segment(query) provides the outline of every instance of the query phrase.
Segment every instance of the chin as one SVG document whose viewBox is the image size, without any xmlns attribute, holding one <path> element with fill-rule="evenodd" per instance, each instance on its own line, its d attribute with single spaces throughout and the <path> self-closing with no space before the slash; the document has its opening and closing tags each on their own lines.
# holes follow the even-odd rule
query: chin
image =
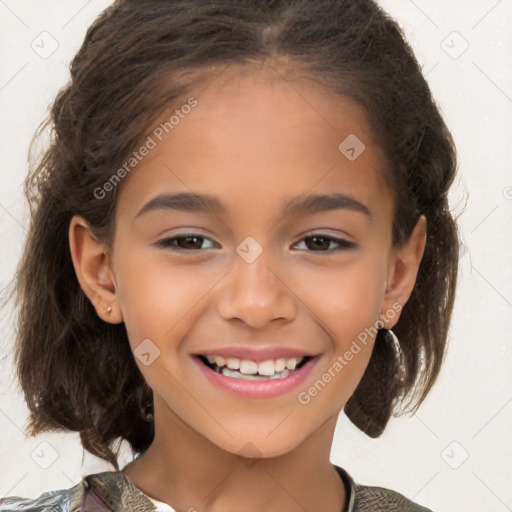
<svg viewBox="0 0 512 512">
<path fill-rule="evenodd" d="M 298 439 L 294 440 L 283 432 L 282 436 L 279 436 L 274 433 L 268 436 L 268 432 L 272 432 L 272 429 L 260 430 L 252 436 L 247 432 L 238 438 L 229 438 L 228 443 L 215 443 L 219 448 L 245 459 L 256 459 L 277 457 L 282 456 L 295 450 L 302 442 Z M 272 441 L 268 437 L 276 437 Z"/>
</svg>

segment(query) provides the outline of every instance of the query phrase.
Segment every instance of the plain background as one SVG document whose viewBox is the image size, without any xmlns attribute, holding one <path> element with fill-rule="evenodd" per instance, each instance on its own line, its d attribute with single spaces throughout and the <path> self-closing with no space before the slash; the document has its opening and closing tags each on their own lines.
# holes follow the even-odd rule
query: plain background
<svg viewBox="0 0 512 512">
<path fill-rule="evenodd" d="M 415 416 L 391 420 L 383 436 L 372 440 L 357 429 L 341 413 L 331 456 L 332 462 L 346 468 L 359 483 L 391 488 L 438 512 L 503 512 L 512 510 L 512 442 L 509 438 L 512 424 L 512 364 L 510 336 L 512 329 L 512 219 L 512 144 L 508 141 L 512 132 L 512 19 L 512 0 L 480 0 L 472 3 L 462 0 L 381 0 L 380 4 L 398 20 L 416 54 L 457 145 L 459 156 L 459 177 L 450 195 L 451 210 L 457 215 L 468 202 L 459 222 L 464 243 L 460 250 L 461 272 L 446 364 L 434 388 Z M 94 18 L 111 2 L 107 0 L 45 0 L 0 0 L 0 107 L 2 156 L 0 168 L 0 285 L 3 290 L 14 274 L 28 224 L 28 209 L 20 187 L 27 171 L 27 148 L 32 135 L 60 87 L 69 79 L 68 65 Z M 28 410 L 15 385 L 12 364 L 13 320 L 4 309 L 1 320 L 1 352 L 8 360 L 0 370 L 0 496 L 37 497 L 42 491 L 68 488 L 80 481 L 82 475 L 114 468 L 83 452 L 77 434 L 52 433 L 28 439 L 23 432 Z"/>
</svg>

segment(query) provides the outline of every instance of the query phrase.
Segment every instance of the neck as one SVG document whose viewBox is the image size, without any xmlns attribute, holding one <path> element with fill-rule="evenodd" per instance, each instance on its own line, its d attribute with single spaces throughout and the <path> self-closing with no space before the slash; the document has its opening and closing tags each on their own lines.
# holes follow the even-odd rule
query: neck
<svg viewBox="0 0 512 512">
<path fill-rule="evenodd" d="M 244 456 L 224 450 L 191 428 L 170 412 L 157 407 L 157 400 L 155 396 L 155 438 L 146 452 L 124 468 L 123 472 L 135 486 L 150 497 L 168 504 L 178 512 L 185 511 L 219 512 L 229 510 L 242 510 L 249 512 L 265 510 L 269 512 L 286 510 L 290 512 L 340 512 L 346 507 L 346 495 L 343 483 L 329 459 L 337 416 L 333 416 L 297 447 L 282 455 L 270 457 L 255 457 L 256 448 L 248 442 L 243 449 Z"/>
</svg>

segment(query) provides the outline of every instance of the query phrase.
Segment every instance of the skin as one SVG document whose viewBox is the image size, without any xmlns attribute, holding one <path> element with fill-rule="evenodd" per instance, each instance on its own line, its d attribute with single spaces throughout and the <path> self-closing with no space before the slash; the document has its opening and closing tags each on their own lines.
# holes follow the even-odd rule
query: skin
<svg viewBox="0 0 512 512">
<path fill-rule="evenodd" d="M 80 284 L 105 322 L 125 324 L 133 351 L 147 338 L 160 350 L 160 355 L 148 366 L 134 359 L 154 393 L 155 440 L 146 452 L 123 470 L 133 483 L 146 494 L 169 504 L 179 512 L 194 509 L 207 512 L 243 511 L 341 511 L 346 505 L 345 489 L 329 458 L 338 415 L 356 388 L 368 363 L 376 337 L 371 337 L 352 360 L 306 406 L 298 402 L 297 393 L 306 390 L 344 354 L 358 335 L 380 318 L 384 327 L 392 328 L 401 314 L 388 315 L 394 304 L 405 305 L 412 291 L 426 241 L 426 220 L 422 215 L 407 244 L 398 250 L 391 247 L 394 194 L 383 181 L 384 152 L 372 142 L 371 128 L 363 109 L 348 97 L 327 93 L 311 82 L 287 82 L 270 70 L 263 69 L 215 81 L 196 97 L 198 105 L 122 182 L 116 209 L 116 232 L 111 248 L 97 240 L 84 218 L 74 216 L 69 228 L 70 250 Z M 322 355 L 314 371 L 299 388 L 269 399 L 243 399 L 210 387 L 190 355 L 239 343 L 261 347 L 280 345 Z M 283 202 L 304 193 L 335 193 L 347 194 L 368 207 L 373 218 L 353 210 L 339 209 L 286 218 L 279 216 Z M 136 216 L 143 206 L 159 193 L 182 191 L 214 195 L 225 204 L 226 213 L 186 212 L 162 209 Z M 356 134 L 367 148 L 355 161 L 349 161 L 337 148 L 349 134 Z M 249 235 L 264 249 L 261 255 L 250 265 L 234 250 Z M 182 252 L 155 246 L 155 241 L 192 232 L 204 238 L 181 242 Z M 336 241 L 314 243 L 304 237 L 316 234 L 351 241 L 355 247 L 338 251 Z"/>
</svg>

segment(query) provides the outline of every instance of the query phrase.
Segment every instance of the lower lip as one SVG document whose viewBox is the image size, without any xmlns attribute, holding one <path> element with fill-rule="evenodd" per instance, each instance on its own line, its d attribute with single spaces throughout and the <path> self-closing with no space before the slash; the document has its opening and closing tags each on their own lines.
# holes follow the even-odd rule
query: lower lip
<svg viewBox="0 0 512 512">
<path fill-rule="evenodd" d="M 303 383 L 318 361 L 319 356 L 314 357 L 297 370 L 293 371 L 288 377 L 276 379 L 260 380 L 244 380 L 226 376 L 216 372 L 208 367 L 200 360 L 198 356 L 193 356 L 194 361 L 210 383 L 217 388 L 239 396 L 254 398 L 267 398 L 277 396 L 285 393 L 289 391 Z"/>
</svg>

